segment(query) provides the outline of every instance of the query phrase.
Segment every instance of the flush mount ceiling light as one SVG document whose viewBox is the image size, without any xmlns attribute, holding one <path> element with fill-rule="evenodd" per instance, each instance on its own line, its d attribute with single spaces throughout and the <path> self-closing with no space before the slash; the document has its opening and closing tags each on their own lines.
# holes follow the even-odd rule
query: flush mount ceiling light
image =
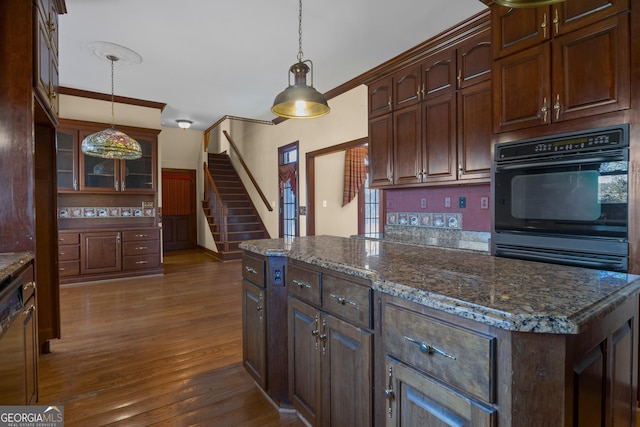
<svg viewBox="0 0 640 427">
<path fill-rule="evenodd" d="M 303 61 L 302 40 L 302 0 L 299 0 L 299 51 L 297 56 L 298 62 L 292 65 L 289 70 L 288 79 L 289 83 L 288 87 L 275 98 L 273 106 L 271 110 L 276 115 L 287 118 L 314 118 L 323 116 L 329 113 L 330 109 L 324 96 L 313 87 L 313 63 L 309 60 Z M 308 87 L 306 83 L 306 75 L 311 71 L 311 83 Z M 294 74 L 294 85 L 291 85 L 291 74 Z M 310 67 L 305 63 L 310 63 Z"/>
<path fill-rule="evenodd" d="M 102 158 L 111 159 L 116 159 L 133 160 L 141 158 L 142 154 L 141 148 L 138 142 L 124 133 L 116 129 L 114 125 L 114 104 L 114 64 L 119 58 L 114 55 L 106 55 L 106 57 L 111 63 L 111 127 L 88 136 L 82 141 L 81 150 L 85 155 Z"/>
<path fill-rule="evenodd" d="M 524 8 L 544 6 L 559 3 L 566 0 L 494 0 L 495 3 L 502 6 L 513 8 Z"/>
<path fill-rule="evenodd" d="M 176 120 L 176 121 L 181 129 L 189 129 L 193 122 L 189 120 L 181 119 Z"/>
</svg>

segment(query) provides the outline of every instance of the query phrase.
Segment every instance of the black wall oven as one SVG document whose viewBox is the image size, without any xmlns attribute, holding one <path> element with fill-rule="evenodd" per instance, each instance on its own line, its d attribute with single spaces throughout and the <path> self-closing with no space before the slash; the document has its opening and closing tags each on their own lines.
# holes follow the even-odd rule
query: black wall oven
<svg viewBox="0 0 640 427">
<path fill-rule="evenodd" d="M 493 174 L 494 192 L 494 220 L 493 251 L 496 256 L 512 257 L 615 271 L 628 271 L 628 176 L 629 124 L 620 125 L 495 145 Z"/>
</svg>

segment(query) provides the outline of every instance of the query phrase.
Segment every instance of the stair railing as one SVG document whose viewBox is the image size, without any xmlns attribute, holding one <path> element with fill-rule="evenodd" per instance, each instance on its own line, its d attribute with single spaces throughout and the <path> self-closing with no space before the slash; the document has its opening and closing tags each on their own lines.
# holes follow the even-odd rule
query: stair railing
<svg viewBox="0 0 640 427">
<path fill-rule="evenodd" d="M 229 248 L 227 234 L 227 227 L 228 207 L 224 205 L 223 201 L 207 166 L 207 162 L 204 163 L 205 183 L 204 199 L 210 210 L 210 214 L 212 217 L 219 230 L 220 242 L 223 242 L 224 247 L 217 249 L 228 252 Z"/>
<path fill-rule="evenodd" d="M 264 194 L 248 167 L 244 161 L 240 152 L 238 148 L 227 131 L 223 129 L 223 132 L 227 139 L 230 145 L 236 153 L 241 164 L 265 205 L 269 211 L 273 211 L 273 208 Z"/>
</svg>

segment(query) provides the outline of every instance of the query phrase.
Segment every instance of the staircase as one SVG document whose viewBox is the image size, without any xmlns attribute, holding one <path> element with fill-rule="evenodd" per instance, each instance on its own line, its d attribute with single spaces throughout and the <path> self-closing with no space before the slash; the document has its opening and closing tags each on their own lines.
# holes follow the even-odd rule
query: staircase
<svg viewBox="0 0 640 427">
<path fill-rule="evenodd" d="M 247 240 L 269 238 L 269 235 L 256 210 L 245 188 L 227 154 L 216 154 L 208 153 L 208 169 L 220 200 L 222 207 L 214 208 L 213 204 L 217 203 L 213 196 L 203 202 L 203 209 L 218 250 L 219 257 L 224 261 L 241 258 L 242 252 L 238 247 L 241 242 Z"/>
</svg>

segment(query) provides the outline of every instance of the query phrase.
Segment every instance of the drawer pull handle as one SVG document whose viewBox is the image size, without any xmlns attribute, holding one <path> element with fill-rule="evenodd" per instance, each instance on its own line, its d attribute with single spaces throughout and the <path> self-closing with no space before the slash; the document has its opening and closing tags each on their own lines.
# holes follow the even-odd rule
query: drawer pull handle
<svg viewBox="0 0 640 427">
<path fill-rule="evenodd" d="M 257 274 L 257 270 L 254 269 L 254 268 L 247 266 L 244 267 L 246 271 L 253 274 Z"/>
<path fill-rule="evenodd" d="M 137 234 L 133 237 L 149 237 L 145 234 Z"/>
<path fill-rule="evenodd" d="M 137 247 L 134 249 L 139 250 L 144 250 L 149 249 L 145 246 L 139 246 L 141 247 Z"/>
<path fill-rule="evenodd" d="M 28 315 L 32 313 L 36 310 L 36 308 L 34 304 L 31 304 L 27 309 L 23 311 L 23 315 Z"/>
<path fill-rule="evenodd" d="M 392 418 L 392 406 L 395 395 L 393 389 L 393 374 L 392 369 L 393 368 L 389 367 L 388 384 L 388 388 L 384 389 L 384 393 L 385 397 L 389 402 L 388 403 L 388 414 L 389 418 Z"/>
<path fill-rule="evenodd" d="M 147 261 L 137 261 L 136 264 L 146 264 L 149 262 Z"/>
<path fill-rule="evenodd" d="M 23 286 L 23 290 L 31 289 L 35 289 L 36 287 L 36 283 L 34 281 L 30 281 Z"/>
<path fill-rule="evenodd" d="M 448 358 L 456 361 L 456 357 L 424 342 L 407 336 L 404 336 L 405 339 L 419 346 L 420 351 L 425 354 L 437 354 Z"/>
<path fill-rule="evenodd" d="M 306 288 L 310 289 L 311 287 L 311 285 L 303 281 L 298 280 L 294 279 L 293 282 L 296 285 L 300 288 Z"/>
<path fill-rule="evenodd" d="M 331 297 L 337 300 L 337 302 L 341 304 L 341 305 L 345 305 L 348 304 L 354 307 L 357 307 L 357 303 L 344 297 L 339 296 L 334 294 L 330 294 Z"/>
</svg>

